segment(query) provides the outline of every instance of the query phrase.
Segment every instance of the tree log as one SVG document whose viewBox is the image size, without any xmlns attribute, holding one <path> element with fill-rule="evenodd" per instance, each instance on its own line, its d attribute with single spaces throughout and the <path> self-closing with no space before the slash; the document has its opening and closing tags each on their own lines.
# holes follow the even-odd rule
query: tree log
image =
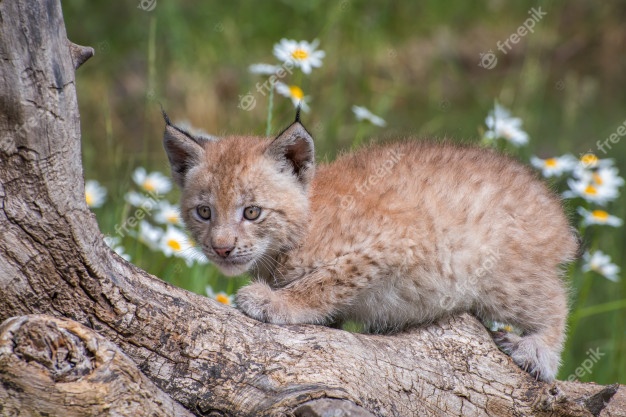
<svg viewBox="0 0 626 417">
<path fill-rule="evenodd" d="M 103 416 L 114 412 L 116 416 L 140 417 L 189 416 L 193 415 L 154 385 L 118 347 L 93 331 L 71 320 L 54 318 L 47 316 L 32 315 L 9 319 L 0 327 L 0 416 L 44 415 L 53 411 L 55 415 L 70 417 Z"/>
<path fill-rule="evenodd" d="M 172 286 L 124 261 L 106 246 L 94 217 L 85 204 L 80 149 L 80 126 L 73 69 L 89 54 L 87 49 L 74 47 L 67 40 L 59 0 L 4 1 L 0 2 L 0 320 L 30 314 L 42 314 L 75 320 L 118 346 L 154 384 L 193 413 L 202 416 L 357 415 L 398 416 L 483 415 L 626 416 L 626 391 L 620 386 L 601 387 L 594 384 L 564 383 L 545 384 L 535 381 L 496 348 L 485 328 L 472 316 L 451 317 L 429 326 L 393 336 L 362 335 L 313 325 L 280 326 L 255 322 L 236 310 Z M 19 400 L 34 402 L 46 393 L 26 377 L 20 383 L 32 394 Z M 88 334 L 80 326 L 63 321 L 70 334 Z M 23 337 L 13 351 L 24 351 L 29 339 Z M 48 415 L 64 415 L 61 403 L 58 409 L 48 410 Z M 74 376 L 89 379 L 88 367 Z"/>
</svg>

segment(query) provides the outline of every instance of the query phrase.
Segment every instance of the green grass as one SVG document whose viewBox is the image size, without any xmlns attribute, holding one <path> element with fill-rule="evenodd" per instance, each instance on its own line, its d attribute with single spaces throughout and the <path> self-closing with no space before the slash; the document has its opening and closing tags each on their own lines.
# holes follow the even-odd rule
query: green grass
<svg viewBox="0 0 626 417">
<path fill-rule="evenodd" d="M 132 187 L 131 172 L 137 166 L 168 173 L 168 165 L 161 143 L 163 127 L 159 105 L 163 106 L 174 120 L 186 119 L 194 126 L 212 133 L 266 134 L 269 100 L 256 92 L 255 84 L 265 78 L 247 73 L 248 65 L 259 62 L 275 63 L 271 47 L 282 38 L 318 40 L 326 55 L 323 66 L 307 77 L 296 71 L 290 81 L 298 83 L 311 98 L 311 112 L 301 118 L 314 135 L 319 160 L 330 160 L 353 145 L 396 137 L 446 137 L 467 142 L 479 142 L 486 115 L 495 98 L 524 120 L 524 127 L 531 137 L 530 145 L 518 154 L 523 161 L 533 154 L 543 157 L 569 152 L 577 155 L 596 148 L 595 141 L 609 137 L 626 118 L 626 104 L 621 93 L 626 80 L 622 50 L 624 7 L 589 3 L 581 0 L 541 2 L 546 15 L 506 56 L 495 48 L 498 41 L 504 41 L 525 21 L 534 2 L 417 2 L 374 3 L 361 0 L 293 2 L 159 2 L 150 13 L 137 8 L 138 2 L 88 2 L 84 0 L 68 0 L 63 2 L 68 36 L 73 42 L 94 46 L 97 55 L 76 73 L 82 126 L 85 178 L 99 180 L 109 191 L 108 204 L 95 211 L 103 233 L 114 234 L 114 227 L 132 213 L 122 196 Z M 560 378 L 567 378 L 585 361 L 591 348 L 606 352 L 580 380 L 603 383 L 626 382 L 626 279 L 615 284 L 593 273 L 582 274 L 577 264 L 569 278 L 572 287 L 570 330 Z M 246 280 L 225 280 L 210 265 L 189 267 L 182 261 L 153 252 L 128 236 L 122 242 L 137 265 L 174 284 L 202 294 L 206 285 L 232 292 Z M 586 244 L 601 248 L 619 264 L 625 252 L 625 229 L 594 228 L 586 231 Z M 293 120 L 295 110 L 288 100 L 275 94 L 270 133 L 274 134 Z M 385 129 L 355 121 L 350 109 L 353 104 L 364 105 L 388 121 Z M 604 157 L 614 158 L 623 175 L 626 170 L 626 144 L 620 140 Z M 498 64 L 492 71 L 478 66 L 480 54 L 497 50 Z M 238 108 L 240 97 L 250 92 L 256 95 L 257 106 L 248 112 Z M 623 194 L 608 210 L 621 218 L 626 218 Z M 577 203 L 568 200 L 568 210 L 573 213 Z M 176 191 L 167 196 L 176 202 Z"/>
</svg>

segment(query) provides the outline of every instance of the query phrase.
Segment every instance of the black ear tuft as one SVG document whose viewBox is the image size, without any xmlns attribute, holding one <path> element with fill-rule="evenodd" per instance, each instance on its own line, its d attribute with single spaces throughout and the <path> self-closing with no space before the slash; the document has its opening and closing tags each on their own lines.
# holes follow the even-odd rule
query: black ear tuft
<svg viewBox="0 0 626 417">
<path fill-rule="evenodd" d="M 297 106 L 296 111 L 295 123 L 301 123 L 300 117 L 301 111 L 301 106 L 300 102 Z"/>
<path fill-rule="evenodd" d="M 185 177 L 190 168 L 199 163 L 205 151 L 203 145 L 208 139 L 194 136 L 185 130 L 172 124 L 166 113 L 162 109 L 162 113 L 166 124 L 164 133 L 163 142 L 171 167 L 173 180 L 181 187 L 184 187 Z"/>
<path fill-rule="evenodd" d="M 309 133 L 299 121 L 299 110 L 295 122 L 286 129 L 274 139 L 267 149 L 267 154 L 278 162 L 283 164 L 293 172 L 301 183 L 307 188 L 310 183 L 314 174 L 315 163 L 314 146 L 313 139 Z"/>
<path fill-rule="evenodd" d="M 168 125 L 172 125 L 172 124 L 169 118 L 162 105 L 162 104 L 159 103 L 159 104 L 161 108 L 162 115 L 167 126 Z"/>
<path fill-rule="evenodd" d="M 181 127 L 177 126 L 173 124 L 164 110 L 162 108 L 162 114 L 164 118 L 166 125 L 166 131 L 168 127 L 169 127 L 193 141 L 200 145 L 201 145 L 207 141 L 210 141 L 216 138 L 212 138 L 204 136 L 197 136 L 191 133 L 185 129 Z"/>
</svg>

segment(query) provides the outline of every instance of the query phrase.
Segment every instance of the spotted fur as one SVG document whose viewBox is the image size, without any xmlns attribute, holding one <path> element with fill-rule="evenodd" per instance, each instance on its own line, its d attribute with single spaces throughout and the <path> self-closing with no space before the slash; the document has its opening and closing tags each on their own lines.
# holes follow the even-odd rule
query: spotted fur
<svg viewBox="0 0 626 417">
<path fill-rule="evenodd" d="M 331 324 L 349 320 L 360 321 L 370 332 L 390 332 L 425 323 L 449 314 L 471 312 L 483 320 L 503 322 L 521 328 L 521 335 L 499 332 L 493 338 L 518 364 L 540 380 L 550 381 L 556 376 L 563 344 L 567 311 L 566 288 L 560 276 L 560 266 L 574 259 L 578 245 L 558 198 L 524 165 L 489 149 L 413 140 L 373 146 L 339 157 L 335 162 L 314 167 L 313 139 L 298 121 L 275 139 L 233 136 L 214 140 L 198 139 L 167 122 L 164 141 L 175 179 L 182 188 L 181 211 L 187 227 L 208 258 L 228 276 L 250 271 L 254 282 L 240 290 L 236 297 L 237 306 L 250 316 L 263 322 Z M 258 220 L 248 221 L 241 214 L 248 205 L 262 208 Z M 211 207 L 211 221 L 200 219 L 195 209 L 202 205 Z M 232 247 L 227 257 L 220 256 L 214 248 Z"/>
</svg>

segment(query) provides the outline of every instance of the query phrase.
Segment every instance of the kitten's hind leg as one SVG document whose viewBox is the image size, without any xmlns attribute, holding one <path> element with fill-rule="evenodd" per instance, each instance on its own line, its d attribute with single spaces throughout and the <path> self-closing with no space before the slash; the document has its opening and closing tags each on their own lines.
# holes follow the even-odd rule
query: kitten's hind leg
<svg viewBox="0 0 626 417">
<path fill-rule="evenodd" d="M 517 311 L 516 317 L 503 317 L 499 319 L 518 326 L 524 330 L 521 336 L 511 332 L 499 331 L 492 333 L 494 340 L 501 350 L 510 355 L 515 363 L 538 380 L 549 382 L 555 379 L 560 363 L 560 358 L 564 341 L 567 312 L 567 308 L 564 290 L 561 288 L 558 295 L 552 298 L 548 298 L 549 302 L 539 306 L 535 305 L 532 310 L 521 313 Z"/>
<path fill-rule="evenodd" d="M 547 382 L 554 380 L 560 363 L 560 348 L 556 349 L 547 342 L 545 334 L 537 333 L 520 336 L 514 333 L 501 331 L 492 333 L 494 340 L 501 350 L 508 354 L 517 365 L 537 379 Z"/>
</svg>

